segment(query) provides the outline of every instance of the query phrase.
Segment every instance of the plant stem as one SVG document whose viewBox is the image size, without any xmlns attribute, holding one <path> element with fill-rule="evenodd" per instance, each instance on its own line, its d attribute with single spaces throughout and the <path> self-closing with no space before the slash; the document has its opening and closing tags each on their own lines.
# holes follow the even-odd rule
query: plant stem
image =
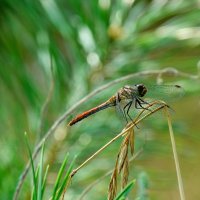
<svg viewBox="0 0 200 200">
<path fill-rule="evenodd" d="M 182 178 L 180 168 L 177 152 L 176 147 L 174 136 L 174 135 L 173 131 L 170 117 L 168 109 L 165 106 L 165 111 L 167 118 L 170 135 L 171 143 L 172 144 L 172 148 L 175 164 L 177 176 L 178 181 L 178 185 L 179 189 L 180 197 L 181 200 L 185 200 L 185 196 L 184 191 Z"/>
</svg>

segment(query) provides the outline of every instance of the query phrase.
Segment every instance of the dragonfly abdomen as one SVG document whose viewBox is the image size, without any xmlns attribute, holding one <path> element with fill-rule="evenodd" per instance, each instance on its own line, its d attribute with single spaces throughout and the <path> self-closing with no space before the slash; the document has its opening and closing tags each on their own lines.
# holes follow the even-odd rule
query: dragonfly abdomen
<svg viewBox="0 0 200 200">
<path fill-rule="evenodd" d="M 98 106 L 91 109 L 82 113 L 82 114 L 77 115 L 74 119 L 70 121 L 68 125 L 72 126 L 73 125 L 82 120 L 95 113 L 105 109 L 109 107 L 115 106 L 116 103 L 114 102 L 112 102 L 109 100 L 103 103 Z"/>
</svg>

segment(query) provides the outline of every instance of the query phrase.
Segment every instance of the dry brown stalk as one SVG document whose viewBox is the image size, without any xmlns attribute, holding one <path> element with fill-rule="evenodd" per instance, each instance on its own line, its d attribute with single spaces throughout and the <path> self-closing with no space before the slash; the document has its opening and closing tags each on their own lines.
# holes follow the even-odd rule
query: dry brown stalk
<svg viewBox="0 0 200 200">
<path fill-rule="evenodd" d="M 131 154 L 135 153 L 134 152 L 134 126 L 135 126 L 143 119 L 161 109 L 167 107 L 169 107 L 165 102 L 161 101 L 155 101 L 150 103 L 147 107 L 147 109 L 143 109 L 136 117 L 133 121 L 126 125 L 125 129 L 122 132 L 122 136 L 124 136 L 125 137 L 120 147 L 119 153 L 118 153 L 116 162 L 115 167 L 113 171 L 113 174 L 110 181 L 108 195 L 108 200 L 113 200 L 115 197 L 117 189 L 117 184 L 113 184 L 113 183 L 117 183 L 116 178 L 117 180 L 117 175 L 121 173 L 121 188 L 125 187 L 128 181 L 129 171 L 129 166 L 128 151 L 128 147 L 130 147 Z M 149 108 L 155 106 L 155 105 L 159 105 L 160 106 L 154 109 L 155 110 L 150 111 Z M 148 111 L 148 113 L 144 116 L 142 117 L 143 113 Z"/>
<path fill-rule="evenodd" d="M 129 133 L 123 141 L 119 152 L 119 162 L 118 173 L 120 173 L 124 166 L 124 163 L 128 155 L 129 138 Z"/>
<path fill-rule="evenodd" d="M 83 200 L 86 194 L 95 186 L 100 182 L 106 177 L 110 175 L 112 175 L 113 170 L 109 170 L 111 171 L 106 172 L 103 176 L 93 182 L 86 188 L 85 189 L 82 193 L 79 198 L 79 200 Z M 133 155 L 132 156 L 129 160 L 129 162 L 132 162 L 142 153 L 143 149 L 144 148 L 140 148 L 140 150 L 138 151 Z"/>
<path fill-rule="evenodd" d="M 130 148 L 131 154 L 132 156 L 134 152 L 134 128 L 132 127 L 128 132 L 128 133 L 122 144 L 127 149 L 125 153 L 125 155 L 123 155 L 124 159 L 123 163 L 123 167 L 122 165 L 120 170 L 119 168 L 119 174 L 122 170 L 122 181 L 121 186 L 123 189 L 126 185 L 128 181 L 129 170 L 129 166 L 128 151 L 128 147 Z M 119 152 L 122 153 L 123 153 L 123 151 Z"/>
<path fill-rule="evenodd" d="M 122 171 L 122 183 L 121 187 L 124 188 L 126 185 L 128 181 L 129 169 L 128 149 L 128 148 L 130 144 L 131 152 L 134 152 L 134 146 L 133 144 L 134 138 L 131 137 L 135 136 L 133 134 L 133 127 L 127 131 L 127 134 L 122 142 L 117 158 L 114 170 L 113 169 L 113 174 L 115 174 L 115 176 L 112 175 L 111 178 L 109 186 L 108 197 L 109 200 L 113 200 L 116 195 L 117 188 L 117 184 L 115 185 L 112 183 L 115 182 L 116 184 L 117 175 L 121 173 Z"/>
<path fill-rule="evenodd" d="M 185 194 L 183 186 L 183 182 L 180 169 L 180 166 L 177 153 L 175 141 L 172 125 L 171 120 L 168 109 L 166 108 L 165 107 L 164 111 L 167 119 L 169 131 L 171 142 L 172 148 L 174 159 L 176 169 L 178 185 L 179 189 L 180 198 L 181 200 L 185 200 Z"/>
<path fill-rule="evenodd" d="M 118 171 L 117 173 L 118 169 L 118 158 L 113 172 L 111 176 L 111 180 L 109 186 L 108 196 L 108 200 L 113 200 L 116 195 L 117 191 L 117 177 Z"/>
<path fill-rule="evenodd" d="M 128 182 L 129 170 L 129 164 L 128 155 L 125 160 L 122 172 L 122 179 L 121 183 L 122 181 L 121 185 L 122 189 L 126 186 Z"/>
<path fill-rule="evenodd" d="M 135 142 L 134 133 L 134 129 L 133 127 L 131 132 L 130 130 L 129 136 L 130 134 L 129 138 L 130 136 L 130 142 L 129 143 L 130 145 L 131 155 L 135 154 L 134 153 L 134 140 Z"/>
</svg>

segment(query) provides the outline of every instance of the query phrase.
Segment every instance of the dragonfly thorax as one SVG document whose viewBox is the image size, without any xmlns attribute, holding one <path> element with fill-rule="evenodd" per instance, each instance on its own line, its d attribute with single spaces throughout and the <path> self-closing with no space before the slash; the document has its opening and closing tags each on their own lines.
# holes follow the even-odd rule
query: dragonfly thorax
<svg viewBox="0 0 200 200">
<path fill-rule="evenodd" d="M 136 97 L 142 97 L 146 94 L 147 90 L 147 88 L 142 84 L 136 84 L 138 85 L 130 86 L 127 85 L 125 86 L 121 89 L 120 90 L 118 93 L 119 99 L 122 100 L 132 99 Z"/>
</svg>

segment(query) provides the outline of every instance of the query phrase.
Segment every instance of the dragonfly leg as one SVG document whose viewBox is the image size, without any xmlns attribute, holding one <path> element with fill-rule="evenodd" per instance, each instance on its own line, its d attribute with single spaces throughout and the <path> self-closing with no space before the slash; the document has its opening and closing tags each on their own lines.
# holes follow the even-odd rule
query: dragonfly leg
<svg viewBox="0 0 200 200">
<path fill-rule="evenodd" d="M 135 126 L 139 129 L 138 127 L 133 120 L 129 114 L 129 111 L 133 103 L 133 100 L 131 101 L 127 104 L 126 104 L 124 108 L 124 113 L 127 106 L 128 107 L 126 113 L 131 121 L 131 122 L 135 124 Z"/>
<path fill-rule="evenodd" d="M 132 121 L 132 119 L 130 115 L 129 116 L 129 111 L 131 106 L 133 102 L 134 101 L 130 101 L 129 103 L 124 106 L 124 113 L 127 106 L 127 110 L 126 113 L 130 120 Z"/>
<path fill-rule="evenodd" d="M 125 118 L 127 123 L 128 123 L 128 121 L 125 110 L 126 108 L 129 104 L 129 103 L 125 105 L 123 109 L 123 114 Z"/>
<path fill-rule="evenodd" d="M 142 106 L 142 104 L 147 104 L 145 103 L 150 104 L 148 103 L 143 100 L 142 99 L 142 103 L 140 97 L 139 99 L 138 97 L 135 101 L 135 108 L 138 109 L 144 109 L 150 111 L 151 111 L 151 110 Z M 139 108 L 138 106 L 139 104 Z"/>
<path fill-rule="evenodd" d="M 141 104 L 146 104 L 151 105 L 149 103 L 138 97 L 137 99 L 140 103 Z"/>
</svg>

